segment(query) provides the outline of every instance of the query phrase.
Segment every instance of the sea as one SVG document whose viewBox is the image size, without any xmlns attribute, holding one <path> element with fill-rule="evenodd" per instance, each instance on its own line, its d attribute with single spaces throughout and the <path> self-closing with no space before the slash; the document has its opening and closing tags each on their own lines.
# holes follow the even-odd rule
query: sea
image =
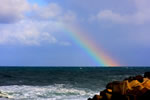
<svg viewBox="0 0 150 100">
<path fill-rule="evenodd" d="M 0 100 L 86 100 L 90 97 L 92 97 L 96 94 L 99 94 L 100 91 L 104 90 L 108 82 L 115 81 L 120 81 L 130 76 L 140 75 L 144 75 L 144 72 L 150 71 L 150 67 L 0 67 L 0 91 L 3 93 L 8 94 L 11 98 L 12 99 L 7 99 L 1 98 Z"/>
</svg>

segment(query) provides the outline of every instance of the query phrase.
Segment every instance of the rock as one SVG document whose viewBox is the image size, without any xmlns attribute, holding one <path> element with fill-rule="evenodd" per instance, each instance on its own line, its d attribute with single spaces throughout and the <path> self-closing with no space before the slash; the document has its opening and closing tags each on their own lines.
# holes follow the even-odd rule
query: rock
<svg viewBox="0 0 150 100">
<path fill-rule="evenodd" d="M 99 95 L 95 95 L 93 98 L 93 100 L 101 100 L 102 98 L 103 97 Z"/>
<path fill-rule="evenodd" d="M 135 78 L 134 77 L 130 77 L 123 80 L 128 80 L 130 82 L 134 80 Z"/>
<path fill-rule="evenodd" d="M 110 93 L 108 89 L 104 89 L 106 90 L 100 92 L 100 96 L 103 97 L 99 100 L 110 100 L 112 95 L 112 93 Z"/>
<path fill-rule="evenodd" d="M 107 91 L 106 95 L 106 99 L 109 100 L 111 100 L 112 96 L 112 93 L 108 93 Z"/>
<path fill-rule="evenodd" d="M 148 78 L 144 78 L 144 82 L 142 83 L 143 87 L 148 88 L 146 89 L 150 90 L 150 79 Z"/>
<path fill-rule="evenodd" d="M 111 82 L 106 85 L 106 89 L 105 89 L 99 93 L 101 94 L 99 95 L 95 95 L 92 99 L 90 98 L 87 100 L 150 100 L 150 72 L 145 72 L 144 77 L 140 75 L 134 76 L 136 77 L 131 77 L 127 78 L 122 81 L 117 81 Z"/>
<path fill-rule="evenodd" d="M 120 81 L 116 81 L 112 83 L 112 92 L 116 94 L 119 94 L 124 95 L 126 93 L 126 89 L 127 85 L 125 81 L 119 82 Z"/>
<path fill-rule="evenodd" d="M 90 98 L 88 98 L 88 100 L 93 100 Z"/>
<path fill-rule="evenodd" d="M 135 77 L 135 80 L 137 80 L 142 83 L 143 81 L 143 76 L 139 75 Z"/>
<path fill-rule="evenodd" d="M 140 95 L 139 100 L 150 100 L 150 90 L 149 90 L 141 96 Z"/>
<path fill-rule="evenodd" d="M 100 92 L 100 96 L 102 96 L 102 100 L 107 100 L 107 95 L 106 97 L 107 90 L 102 91 Z"/>
<path fill-rule="evenodd" d="M 92 99 L 90 98 L 87 100 L 101 100 L 102 98 L 103 97 L 99 95 L 95 95 Z"/>
<path fill-rule="evenodd" d="M 109 82 L 106 86 L 107 89 L 112 89 L 113 85 L 112 81 L 110 84 Z"/>
<path fill-rule="evenodd" d="M 135 87 L 135 90 L 137 86 L 139 89 L 140 90 L 144 88 L 142 84 L 143 83 L 138 82 L 140 81 L 134 80 L 128 83 L 127 84 L 129 90 L 133 90 Z"/>
<path fill-rule="evenodd" d="M 112 96 L 111 100 L 128 100 L 128 99 L 125 95 L 117 94 L 113 93 Z"/>
<path fill-rule="evenodd" d="M 144 75 L 145 78 L 149 78 L 150 80 L 150 72 L 145 72 Z"/>
</svg>

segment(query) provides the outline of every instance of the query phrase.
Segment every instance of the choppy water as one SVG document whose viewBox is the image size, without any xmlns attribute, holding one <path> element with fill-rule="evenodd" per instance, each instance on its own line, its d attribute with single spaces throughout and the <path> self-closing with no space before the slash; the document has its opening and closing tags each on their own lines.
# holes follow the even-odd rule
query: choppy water
<svg viewBox="0 0 150 100">
<path fill-rule="evenodd" d="M 13 100 L 85 100 L 89 97 L 93 97 L 92 96 L 97 93 L 98 94 L 100 90 L 103 90 L 108 82 L 118 80 L 122 80 L 127 77 L 136 75 L 140 74 L 144 74 L 144 72 L 149 71 L 150 71 L 150 68 L 144 68 L 146 67 L 140 68 L 98 68 L 92 67 L 94 68 L 89 68 L 81 67 L 83 68 L 76 67 L 64 68 L 66 67 L 48 68 L 41 68 L 43 67 L 37 68 L 11 68 L 1 67 L 0 70 L 0 91 L 4 92 L 12 96 Z"/>
</svg>

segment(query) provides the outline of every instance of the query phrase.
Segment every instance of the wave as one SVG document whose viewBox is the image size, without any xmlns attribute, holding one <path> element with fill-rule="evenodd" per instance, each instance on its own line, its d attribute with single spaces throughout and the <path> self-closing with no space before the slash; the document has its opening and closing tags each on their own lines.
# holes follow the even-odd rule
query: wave
<svg viewBox="0 0 150 100">
<path fill-rule="evenodd" d="M 90 97 L 95 94 L 95 91 L 90 90 L 85 88 L 86 89 L 76 88 L 72 88 L 71 86 L 67 87 L 66 88 L 65 84 L 54 84 L 56 85 L 44 86 L 30 86 L 24 85 L 18 86 L 20 85 L 4 86 L 0 86 L 1 93 L 2 92 L 6 93 L 14 98 L 12 99 L 14 100 L 85 100 L 89 97 Z"/>
</svg>

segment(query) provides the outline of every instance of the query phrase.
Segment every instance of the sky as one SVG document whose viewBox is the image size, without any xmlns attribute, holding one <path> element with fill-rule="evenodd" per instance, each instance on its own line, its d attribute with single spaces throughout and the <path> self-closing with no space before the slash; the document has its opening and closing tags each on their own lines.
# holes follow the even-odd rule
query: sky
<svg viewBox="0 0 150 100">
<path fill-rule="evenodd" d="M 94 50 L 86 51 L 86 50 L 94 45 L 95 47 L 100 49 L 104 51 L 106 55 L 110 57 L 113 61 L 117 62 L 119 66 L 150 66 L 150 52 L 149 54 L 150 48 L 150 5 L 149 7 L 150 1 L 148 0 L 84 0 L 0 0 L 0 62 L 0 66 L 99 66 L 88 52 L 94 53 Z M 85 41 L 81 38 L 75 37 L 71 35 L 77 35 L 78 33 L 82 34 L 83 38 L 86 37 Z M 86 42 L 91 41 L 93 42 L 90 45 Z M 89 45 L 89 47 L 82 48 L 85 45 Z M 98 57 L 103 60 L 100 56 Z"/>
</svg>

